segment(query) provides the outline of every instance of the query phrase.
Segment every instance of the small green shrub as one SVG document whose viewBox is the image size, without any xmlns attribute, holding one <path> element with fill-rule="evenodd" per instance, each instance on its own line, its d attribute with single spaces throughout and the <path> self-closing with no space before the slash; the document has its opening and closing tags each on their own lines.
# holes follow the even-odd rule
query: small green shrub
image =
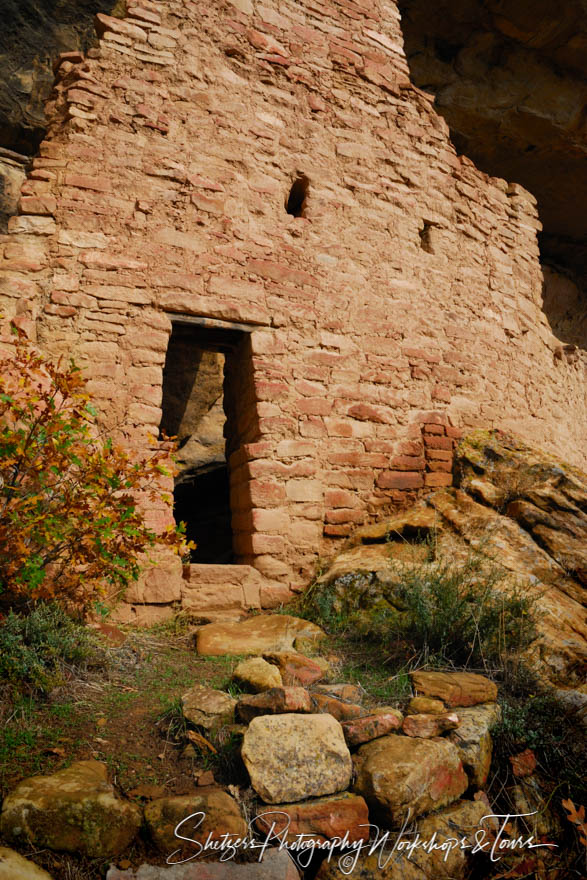
<svg viewBox="0 0 587 880">
<path fill-rule="evenodd" d="M 474 666 L 502 665 L 505 657 L 522 651 L 535 638 L 534 602 L 516 583 L 508 583 L 506 571 L 480 554 L 471 553 L 464 561 L 441 558 L 430 562 L 408 563 L 396 560 L 392 564 L 393 575 L 383 584 L 373 573 L 355 573 L 344 575 L 328 585 L 317 585 L 305 598 L 302 613 L 334 632 L 346 632 L 375 640 L 384 646 L 387 654 L 395 652 L 399 644 L 406 657 L 417 658 L 419 663 L 434 663 L 439 665 Z"/>
<path fill-rule="evenodd" d="M 0 678 L 20 688 L 25 685 L 45 693 L 62 682 L 67 668 L 80 670 L 104 661 L 104 652 L 91 631 L 82 624 L 74 620 L 56 604 L 41 603 L 28 614 L 18 614 L 11 611 L 7 616 L 0 620 Z"/>
</svg>

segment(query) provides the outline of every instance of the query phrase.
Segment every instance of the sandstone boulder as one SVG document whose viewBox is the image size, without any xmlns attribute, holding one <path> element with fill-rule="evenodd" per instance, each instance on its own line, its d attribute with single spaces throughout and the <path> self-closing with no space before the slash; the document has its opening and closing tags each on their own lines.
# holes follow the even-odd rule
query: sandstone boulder
<svg viewBox="0 0 587 880">
<path fill-rule="evenodd" d="M 496 702 L 482 704 L 477 706 L 458 710 L 458 715 L 460 722 L 459 727 L 448 735 L 457 748 L 470 782 L 478 788 L 482 788 L 487 780 L 490 768 L 492 755 L 492 740 L 489 729 L 501 718 L 501 709 Z"/>
<path fill-rule="evenodd" d="M 472 706 L 477 704 L 497 700 L 497 686 L 484 676 L 475 673 L 459 672 L 415 671 L 410 674 L 414 688 L 420 693 L 428 697 L 435 697 L 441 699 L 449 708 Z"/>
<path fill-rule="evenodd" d="M 161 866 L 143 864 L 137 869 L 121 870 L 114 866 L 109 869 L 105 880 L 300 880 L 300 875 L 289 855 L 285 850 L 267 849 L 260 862 L 238 863 L 234 861 L 218 861 L 204 862 L 197 860 L 193 862 L 179 865 Z"/>
<path fill-rule="evenodd" d="M 366 710 L 362 707 L 358 705 L 340 700 L 328 695 L 316 693 L 311 696 L 313 706 L 315 712 L 324 712 L 330 714 L 339 721 L 346 721 L 354 718 L 358 718 L 366 714 Z"/>
<path fill-rule="evenodd" d="M 235 712 L 236 700 L 224 692 L 196 684 L 192 689 L 182 696 L 182 708 L 185 718 L 193 724 L 209 730 L 217 729 L 220 725 L 233 723 L 235 719 Z"/>
<path fill-rule="evenodd" d="M 309 686 L 323 678 L 325 674 L 324 666 L 315 659 L 311 659 L 304 655 L 293 651 L 264 652 L 264 658 L 269 662 L 276 665 L 280 671 L 284 684 Z"/>
<path fill-rule="evenodd" d="M 257 693 L 265 691 L 282 685 L 282 678 L 278 668 L 274 665 L 269 663 L 261 657 L 252 657 L 239 663 L 236 667 L 233 673 L 233 679 L 237 682 L 249 688 Z"/>
<path fill-rule="evenodd" d="M 392 710 L 388 712 L 368 715 L 361 718 L 345 721 L 341 724 L 346 741 L 349 746 L 356 746 L 388 734 L 402 727 L 402 714 L 397 710 Z"/>
<path fill-rule="evenodd" d="M 323 629 L 308 621 L 288 615 L 275 614 L 277 615 L 257 615 L 240 622 L 207 625 L 198 630 L 196 637 L 197 652 L 202 655 L 219 656 L 228 654 L 235 655 L 260 655 L 265 652 L 278 651 L 291 651 L 297 637 L 309 638 L 316 642 L 324 637 Z"/>
<path fill-rule="evenodd" d="M 424 714 L 436 714 L 443 715 L 446 711 L 446 707 L 442 701 L 427 697 L 420 696 L 418 697 L 413 697 L 410 701 L 406 713 L 407 715 Z"/>
<path fill-rule="evenodd" d="M 398 846 L 394 852 L 393 848 L 398 839 L 397 835 L 391 835 L 388 841 L 370 853 L 368 846 L 363 848 L 354 866 L 348 875 L 359 880 L 462 880 L 469 875 L 475 857 L 470 857 L 469 851 L 451 846 L 451 841 L 464 839 L 474 845 L 476 832 L 486 830 L 489 835 L 497 829 L 496 820 L 485 819 L 492 811 L 485 798 L 474 801 L 459 801 L 418 821 L 415 828 L 423 843 L 434 838 L 436 845 L 445 847 L 427 852 L 417 849 L 410 855 Z M 336 857 L 323 862 L 317 874 L 317 880 L 340 880 L 344 875 L 341 867 L 350 868 L 349 860 L 353 857 L 347 855 L 338 861 Z M 404 846 L 414 840 L 414 835 L 410 833 L 399 839 Z"/>
<path fill-rule="evenodd" d="M 362 686 L 344 683 L 334 683 L 332 684 L 317 684 L 313 686 L 312 691 L 316 693 L 326 694 L 351 703 L 360 704 L 364 695 L 364 691 Z"/>
<path fill-rule="evenodd" d="M 237 802 L 225 792 L 220 790 L 213 790 L 209 792 L 191 795 L 160 798 L 149 803 L 145 809 L 145 821 L 151 837 L 160 852 L 169 855 L 180 847 L 182 843 L 174 833 L 177 826 L 194 814 L 198 814 L 184 824 L 178 832 L 183 836 L 202 843 L 210 836 L 210 840 L 221 838 L 223 834 L 245 836 L 247 829 L 247 825 L 240 812 Z"/>
<path fill-rule="evenodd" d="M 276 687 L 263 693 L 242 697 L 238 702 L 236 708 L 237 718 L 244 723 L 249 723 L 253 718 L 258 716 L 291 713 L 311 713 L 313 709 L 311 699 L 308 691 L 301 687 Z"/>
<path fill-rule="evenodd" d="M 0 846 L 0 880 L 52 880 L 51 875 L 46 871 L 38 866 L 33 862 L 24 858 L 12 849 Z"/>
<path fill-rule="evenodd" d="M 315 799 L 293 804 L 279 804 L 275 809 L 267 808 L 259 812 L 255 820 L 255 826 L 263 839 L 267 835 L 280 835 L 292 843 L 298 834 L 311 835 L 312 839 L 320 842 L 337 838 L 344 839 L 346 834 L 348 843 L 369 839 L 369 816 L 367 804 L 361 796 L 345 793 Z"/>
<path fill-rule="evenodd" d="M 466 790 L 468 782 L 456 747 L 445 739 L 420 739 L 390 734 L 362 745 L 354 757 L 355 770 L 357 775 L 353 790 L 363 796 L 374 812 L 395 827 L 401 826 L 409 812 L 414 817 L 450 804 Z"/>
<path fill-rule="evenodd" d="M 453 730 L 459 726 L 459 716 L 455 713 L 446 713 L 442 715 L 434 714 L 419 714 L 409 715 L 404 719 L 403 726 L 403 731 L 406 735 L 411 737 L 430 738 L 440 735 L 448 730 Z"/>
<path fill-rule="evenodd" d="M 328 714 L 311 715 L 289 714 L 253 718 L 244 736 L 242 754 L 253 787 L 263 800 L 271 804 L 282 803 L 333 794 L 345 790 L 350 784 L 352 769 L 352 761 L 339 723 Z"/>
<path fill-rule="evenodd" d="M 106 766 L 96 761 L 80 761 L 50 776 L 39 776 L 24 780 L 4 799 L 0 821 L 0 831 L 5 839 L 18 844 L 82 854 L 92 858 L 102 858 L 115 855 L 127 847 L 135 837 L 141 824 L 141 811 L 135 806 L 116 797 L 113 787 L 108 783 Z"/>
</svg>

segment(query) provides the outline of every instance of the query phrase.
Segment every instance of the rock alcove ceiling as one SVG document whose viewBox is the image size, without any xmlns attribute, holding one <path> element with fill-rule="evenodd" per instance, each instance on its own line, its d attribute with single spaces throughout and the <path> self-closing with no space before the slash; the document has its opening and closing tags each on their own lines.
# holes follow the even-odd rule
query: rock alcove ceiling
<svg viewBox="0 0 587 880">
<path fill-rule="evenodd" d="M 520 183 L 537 197 L 543 230 L 540 243 L 543 261 L 570 275 L 585 292 L 587 265 L 587 137 L 587 0 L 518 0 L 514 3 L 498 0 L 399 0 L 406 51 L 414 84 L 436 95 L 436 107 L 450 125 L 452 139 L 459 151 L 472 159 L 484 172 Z"/>
</svg>

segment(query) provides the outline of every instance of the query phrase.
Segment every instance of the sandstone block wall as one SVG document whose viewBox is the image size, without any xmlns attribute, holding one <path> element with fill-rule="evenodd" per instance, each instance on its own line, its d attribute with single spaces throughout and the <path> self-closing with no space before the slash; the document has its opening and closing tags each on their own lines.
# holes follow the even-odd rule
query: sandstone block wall
<svg viewBox="0 0 587 880">
<path fill-rule="evenodd" d="M 451 145 L 446 124 L 434 111 L 431 97 L 410 84 L 396 5 L 378 0 L 162 0 L 129 5 L 126 20 L 98 16 L 99 46 L 85 58 L 61 56 L 49 111 L 50 129 L 21 193 L 20 214 L 9 219 L 9 233 L 0 238 L 1 305 L 51 353 L 70 352 L 85 369 L 105 422 L 140 447 L 152 443 L 161 419 L 162 371 L 173 319 L 184 315 L 240 325 L 242 340 L 227 359 L 225 394 L 235 547 L 238 560 L 271 579 L 297 588 L 310 576 L 316 557 L 365 519 L 427 487 L 450 485 L 451 449 L 460 430 L 478 426 L 508 428 L 580 465 L 585 463 L 585 362 L 562 351 L 543 314 L 535 199 L 520 187 L 482 174 Z M 300 217 L 285 211 L 292 183 L 303 176 L 308 182 Z M 150 512 L 152 524 L 161 527 L 170 519 L 169 506 Z"/>
</svg>

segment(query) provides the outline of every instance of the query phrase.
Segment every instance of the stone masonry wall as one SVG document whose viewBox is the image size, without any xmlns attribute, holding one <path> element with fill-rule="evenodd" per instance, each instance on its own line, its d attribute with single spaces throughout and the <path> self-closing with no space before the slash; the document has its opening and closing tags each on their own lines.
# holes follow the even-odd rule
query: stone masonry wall
<svg viewBox="0 0 587 880">
<path fill-rule="evenodd" d="M 9 234 L 0 238 L 1 306 L 51 354 L 71 353 L 86 370 L 103 419 L 139 448 L 152 443 L 160 421 L 162 370 L 174 313 L 241 323 L 250 331 L 233 361 L 234 384 L 225 394 L 232 440 L 233 522 L 238 559 L 270 579 L 297 589 L 309 578 L 318 553 L 327 553 L 359 523 L 424 488 L 451 484 L 451 449 L 460 430 L 478 426 L 507 428 L 579 465 L 585 464 L 584 361 L 563 355 L 542 311 L 535 200 L 522 188 L 482 174 L 452 147 L 445 122 L 435 113 L 431 97 L 410 84 L 396 5 L 378 0 L 145 0 L 129 6 L 126 20 L 98 16 L 99 48 L 59 58 L 55 92 L 48 108 L 49 132 L 23 188 L 19 215 L 9 219 Z M 285 210 L 291 184 L 301 174 L 310 181 L 301 217 Z M 150 510 L 150 523 L 160 529 L 170 520 L 170 509 Z"/>
</svg>

